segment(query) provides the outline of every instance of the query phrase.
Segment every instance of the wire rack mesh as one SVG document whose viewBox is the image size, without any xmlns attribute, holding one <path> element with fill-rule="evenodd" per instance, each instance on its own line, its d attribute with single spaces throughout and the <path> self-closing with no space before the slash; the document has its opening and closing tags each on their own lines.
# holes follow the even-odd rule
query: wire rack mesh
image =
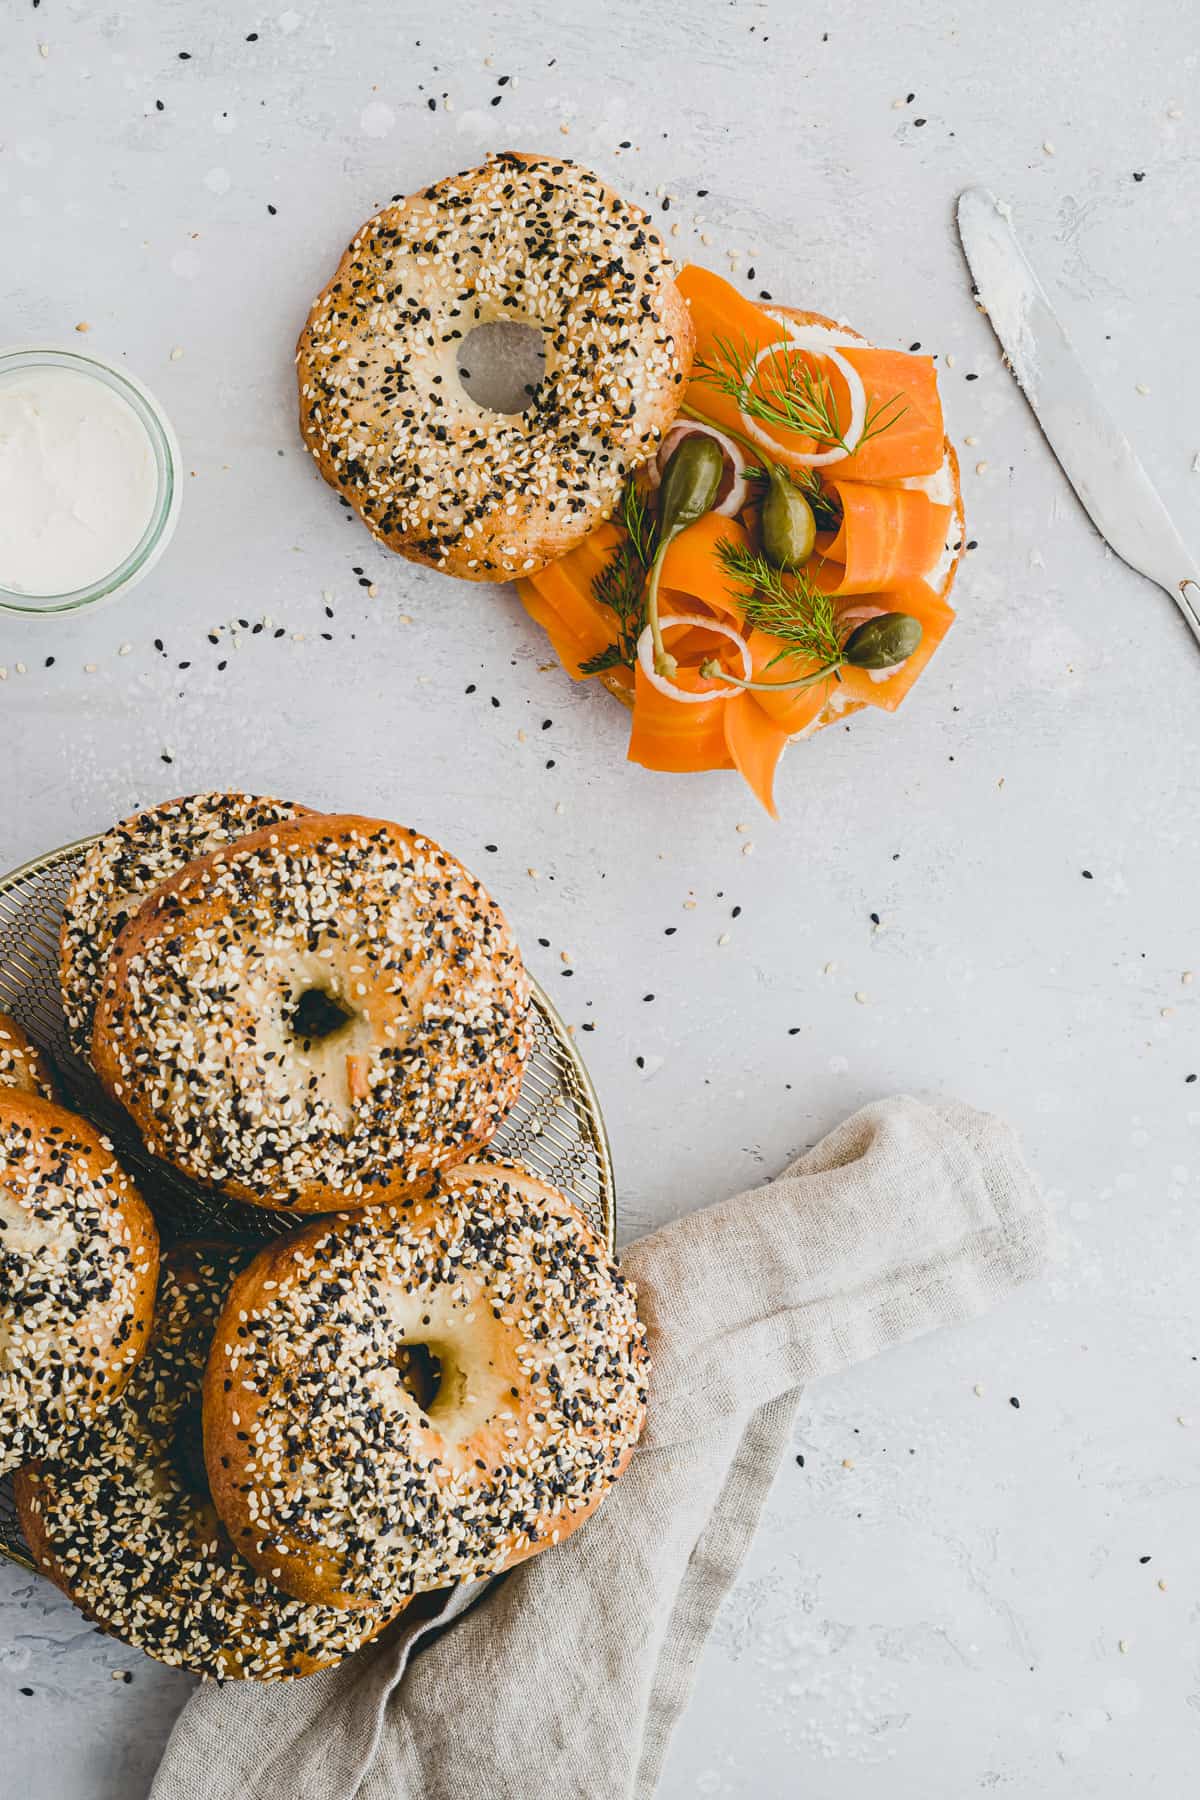
<svg viewBox="0 0 1200 1800">
<path fill-rule="evenodd" d="M 108 1101 L 89 1071 L 69 1052 L 57 978 L 59 923 L 69 883 L 93 838 L 57 849 L 0 879 L 0 1011 L 9 1012 L 53 1058 L 66 1103 L 107 1131 L 153 1209 L 165 1244 L 200 1235 L 257 1243 L 294 1228 L 290 1217 L 236 1202 L 185 1180 L 146 1152 L 130 1120 Z M 543 990 L 534 982 L 535 1029 L 533 1050 L 517 1101 L 488 1153 L 513 1159 L 573 1198 L 612 1248 L 615 1238 L 615 1197 L 611 1156 L 604 1122 L 590 1077 L 561 1019 Z M 15 1514 L 9 1480 L 0 1480 L 0 1554 L 31 1568 Z"/>
</svg>

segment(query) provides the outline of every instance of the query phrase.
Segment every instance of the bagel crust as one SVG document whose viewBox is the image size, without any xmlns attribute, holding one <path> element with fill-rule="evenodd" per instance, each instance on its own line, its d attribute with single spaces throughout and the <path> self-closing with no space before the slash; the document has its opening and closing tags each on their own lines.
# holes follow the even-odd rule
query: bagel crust
<svg viewBox="0 0 1200 1800">
<path fill-rule="evenodd" d="M 7 1014 L 0 1012 L 0 1089 L 6 1088 L 52 1101 L 57 1098 L 54 1076 L 47 1058 L 29 1038 L 17 1021 Z"/>
<path fill-rule="evenodd" d="M 470 580 L 501 581 L 536 571 L 567 552 L 612 511 L 631 471 L 652 456 L 678 409 L 692 361 L 694 331 L 663 244 L 640 209 L 625 203 L 591 172 L 563 159 L 506 152 L 388 207 L 362 226 L 309 316 L 297 348 L 301 432 L 323 476 L 357 510 L 378 540 L 415 561 Z M 544 374 L 524 413 L 502 414 L 476 404 L 461 385 L 457 350 L 474 327 L 498 320 L 542 329 L 546 354 Z"/>
<path fill-rule="evenodd" d="M 154 806 L 117 823 L 89 848 L 68 890 L 60 931 L 60 980 L 69 1039 L 77 1056 L 89 1060 L 95 1013 L 111 949 L 119 933 L 151 890 L 195 859 L 256 830 L 310 811 L 306 807 L 245 794 L 216 792 L 190 795 Z"/>
<path fill-rule="evenodd" d="M 493 1574 L 566 1537 L 589 1517 L 626 1465 L 641 1431 L 646 1403 L 647 1356 L 633 1291 L 573 1203 L 520 1169 L 478 1164 L 451 1172 L 434 1196 L 317 1222 L 263 1250 L 234 1286 L 215 1333 L 203 1396 L 205 1451 L 214 1501 L 242 1555 L 299 1598 L 350 1608 L 397 1605 L 410 1595 Z M 400 1356 L 421 1345 L 441 1363 L 435 1397 L 418 1400 L 401 1379 Z"/>
<path fill-rule="evenodd" d="M 531 1041 L 530 985 L 502 912 L 463 866 L 432 842 L 398 825 L 354 816 L 309 816 L 258 832 L 191 864 L 155 891 L 117 939 L 96 1019 L 92 1059 L 105 1087 L 134 1117 L 149 1148 L 191 1178 L 254 1204 L 306 1212 L 362 1205 L 402 1193 L 486 1145 L 516 1099 Z"/>
<path fill-rule="evenodd" d="M 0 1472 L 15 1468 L 32 1455 L 55 1454 L 69 1428 L 102 1412 L 122 1390 L 146 1345 L 153 1310 L 158 1260 L 158 1234 L 147 1206 L 116 1161 L 111 1144 L 82 1119 L 40 1097 L 3 1088 L 0 1092 Z"/>
<path fill-rule="evenodd" d="M 37 1565 L 103 1631 L 174 1667 L 210 1678 L 274 1681 L 302 1676 L 342 1660 L 381 1630 L 390 1616 L 308 1606 L 284 1594 L 240 1557 L 225 1534 L 207 1491 L 199 1434 L 201 1385 L 214 1324 L 236 1269 L 251 1255 L 212 1244 L 176 1248 L 164 1256 L 152 1344 L 118 1402 L 98 1420 L 74 1433 L 62 1459 L 23 1470 L 14 1484 L 19 1517 Z"/>
</svg>

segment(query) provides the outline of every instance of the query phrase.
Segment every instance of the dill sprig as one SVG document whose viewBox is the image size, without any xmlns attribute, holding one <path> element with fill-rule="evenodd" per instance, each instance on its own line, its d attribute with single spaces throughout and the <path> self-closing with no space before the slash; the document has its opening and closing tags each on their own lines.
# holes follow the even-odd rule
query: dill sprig
<svg viewBox="0 0 1200 1800">
<path fill-rule="evenodd" d="M 830 377 L 816 370 L 783 339 L 761 364 L 756 361 L 759 352 L 747 337 L 738 345 L 731 337 L 714 337 L 712 358 L 697 357 L 693 372 L 696 379 L 731 398 L 743 414 L 764 425 L 780 427 L 810 439 L 827 449 L 847 449 L 837 399 Z M 899 393 L 873 407 L 868 407 L 856 449 L 894 425 L 908 408 Z M 754 386 L 764 368 L 770 372 L 771 384 L 767 390 Z"/>
<path fill-rule="evenodd" d="M 726 539 L 717 546 L 717 557 L 741 606 L 747 623 L 780 639 L 785 645 L 768 666 L 792 656 L 812 660 L 821 668 L 842 662 L 842 647 L 832 600 L 799 571 L 784 573 L 759 553 Z"/>
<path fill-rule="evenodd" d="M 602 651 L 580 665 L 584 675 L 599 674 L 620 666 L 635 667 L 638 641 L 645 624 L 645 577 L 656 553 L 658 533 L 656 520 L 635 480 L 629 480 L 623 493 L 620 508 L 620 523 L 626 534 L 592 583 L 592 594 L 598 603 L 612 610 L 618 621 L 618 637 Z"/>
<path fill-rule="evenodd" d="M 645 569 L 649 569 L 657 547 L 657 520 L 635 480 L 631 477 L 623 491 L 621 503 L 621 521 L 636 554 Z"/>
</svg>

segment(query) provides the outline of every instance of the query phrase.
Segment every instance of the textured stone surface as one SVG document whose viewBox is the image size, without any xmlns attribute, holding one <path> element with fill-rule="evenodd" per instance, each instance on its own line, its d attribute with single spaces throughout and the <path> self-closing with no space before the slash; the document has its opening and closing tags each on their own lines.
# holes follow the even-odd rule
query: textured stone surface
<svg viewBox="0 0 1200 1800">
<path fill-rule="evenodd" d="M 758 1180 L 864 1099 L 897 1088 L 944 1088 L 1013 1117 L 1060 1204 L 1070 1254 L 1040 1290 L 984 1324 L 905 1351 L 813 1392 L 745 1577 L 718 1623 L 663 1794 L 911 1800 L 995 1792 L 1053 1800 L 1180 1795 L 1200 1752 L 1198 1186 L 1195 965 L 1200 658 L 1167 600 L 1108 556 L 1074 503 L 974 310 L 951 223 L 955 191 L 983 179 L 1012 203 L 1021 234 L 1184 529 L 1199 539 L 1200 366 L 1193 355 L 1200 176 L 1195 34 L 1185 8 L 929 2 L 923 9 L 628 0 L 514 9 L 311 2 L 258 17 L 231 2 L 12 5 L 1 25 L 0 199 L 5 339 L 81 341 L 129 362 L 174 416 L 189 472 L 176 544 L 142 588 L 88 619 L 28 626 L 0 616 L 0 862 L 7 866 L 163 795 L 227 783 L 391 815 L 442 836 L 506 903 L 537 973 L 577 1025 L 616 1141 L 624 1234 Z M 289 352 L 308 305 L 358 221 L 385 199 L 506 145 L 570 153 L 681 224 L 676 247 L 719 268 L 734 247 L 750 289 L 841 313 L 880 340 L 940 353 L 949 422 L 963 449 L 972 551 L 959 587 L 960 623 L 901 715 L 858 720 L 788 754 L 780 784 L 784 823 L 771 827 L 732 776 L 654 777 L 623 763 L 626 716 L 603 692 L 570 687 L 510 593 L 453 585 L 380 553 L 308 468 L 294 428 Z M 0 1568 L 0 1788 L 24 1800 L 125 1800 L 140 1793 L 187 1682 L 101 1640 L 41 1581 Z"/>
</svg>

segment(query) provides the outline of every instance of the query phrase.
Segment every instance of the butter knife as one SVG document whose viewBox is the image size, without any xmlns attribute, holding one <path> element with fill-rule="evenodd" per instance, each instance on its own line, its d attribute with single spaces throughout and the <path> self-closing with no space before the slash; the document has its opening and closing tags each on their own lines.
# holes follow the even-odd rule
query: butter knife
<svg viewBox="0 0 1200 1800">
<path fill-rule="evenodd" d="M 1007 208 L 985 187 L 963 190 L 956 205 L 959 235 L 980 302 L 1004 351 L 1005 358 L 1067 478 L 1101 536 L 1130 567 L 1163 587 L 1175 600 L 1196 639 L 1200 643 L 1200 564 L 1189 552 L 1135 452 L 1106 409 L 1013 232 Z"/>
</svg>

